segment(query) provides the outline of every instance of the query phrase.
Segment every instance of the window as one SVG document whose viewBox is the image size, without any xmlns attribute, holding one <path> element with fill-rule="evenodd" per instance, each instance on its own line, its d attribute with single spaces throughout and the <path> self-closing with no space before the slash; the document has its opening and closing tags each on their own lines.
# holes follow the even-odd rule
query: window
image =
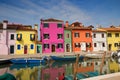
<svg viewBox="0 0 120 80">
<path fill-rule="evenodd" d="M 20 50 L 21 48 L 21 46 L 19 45 L 17 45 L 17 49 Z"/>
<path fill-rule="evenodd" d="M 44 38 L 45 39 L 49 39 L 49 34 L 43 34 Z"/>
<path fill-rule="evenodd" d="M 58 46 L 58 48 L 63 48 L 63 44 L 59 43 Z"/>
<path fill-rule="evenodd" d="M 32 43 L 30 47 L 32 49 L 34 49 L 34 45 Z"/>
<path fill-rule="evenodd" d="M 58 39 L 62 39 L 63 37 L 63 35 L 62 34 L 57 34 L 58 38 Z"/>
<path fill-rule="evenodd" d="M 119 33 L 115 33 L 115 37 L 119 37 Z"/>
<path fill-rule="evenodd" d="M 104 34 L 101 34 L 102 38 L 104 38 Z"/>
<path fill-rule="evenodd" d="M 58 29 L 59 28 L 62 28 L 62 24 L 57 24 Z"/>
<path fill-rule="evenodd" d="M 79 37 L 79 33 L 74 33 L 74 37 Z"/>
<path fill-rule="evenodd" d="M 98 44 L 94 43 L 94 47 L 97 47 L 97 45 Z"/>
<path fill-rule="evenodd" d="M 105 47 L 105 43 L 102 43 L 102 47 Z"/>
<path fill-rule="evenodd" d="M 35 40 L 35 34 L 30 34 L 30 40 L 33 41 Z"/>
<path fill-rule="evenodd" d="M 110 33 L 108 33 L 108 37 L 112 37 L 112 34 Z"/>
<path fill-rule="evenodd" d="M 89 48 L 91 47 L 91 43 L 86 43 L 86 47 L 90 47 Z"/>
<path fill-rule="evenodd" d="M 118 47 L 119 44 L 118 43 L 114 43 L 114 47 Z"/>
<path fill-rule="evenodd" d="M 66 37 L 69 38 L 69 32 Z"/>
<path fill-rule="evenodd" d="M 20 41 L 22 40 L 22 34 L 17 34 L 17 40 Z"/>
<path fill-rule="evenodd" d="M 89 38 L 90 37 L 90 33 L 86 33 L 86 37 Z"/>
<path fill-rule="evenodd" d="M 49 44 L 44 44 L 44 49 L 47 48 L 49 48 Z"/>
<path fill-rule="evenodd" d="M 11 40 L 14 40 L 14 34 L 11 34 L 10 37 Z"/>
<path fill-rule="evenodd" d="M 44 28 L 48 28 L 49 26 L 49 24 L 48 23 L 44 23 Z"/>
<path fill-rule="evenodd" d="M 93 37 L 96 38 L 96 34 L 93 34 Z"/>
<path fill-rule="evenodd" d="M 75 47 L 80 47 L 80 43 L 75 43 L 75 45 L 74 43 Z"/>
</svg>

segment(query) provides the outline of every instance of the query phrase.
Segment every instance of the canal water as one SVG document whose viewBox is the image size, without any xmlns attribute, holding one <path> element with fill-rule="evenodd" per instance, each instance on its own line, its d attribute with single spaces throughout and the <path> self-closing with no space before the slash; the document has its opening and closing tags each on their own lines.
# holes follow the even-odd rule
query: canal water
<svg viewBox="0 0 120 80">
<path fill-rule="evenodd" d="M 74 62 L 63 61 L 65 62 L 55 62 L 53 61 L 49 63 L 45 64 L 12 64 L 4 65 L 0 65 L 0 75 L 5 73 L 7 72 L 13 74 L 16 78 L 18 80 L 57 80 L 57 79 L 60 75 L 64 73 L 66 77 L 66 80 L 73 80 L 73 76 L 75 76 L 80 79 L 85 78 L 97 76 L 102 75 L 113 73 L 119 72 L 120 70 L 120 66 L 118 62 L 118 60 L 106 59 L 105 60 L 103 64 L 105 65 L 102 66 L 102 70 L 100 72 L 100 68 L 102 61 L 101 59 L 86 59 L 82 61 L 81 61 L 76 64 L 76 62 L 72 61 Z M 77 75 L 76 73 L 77 70 Z"/>
</svg>

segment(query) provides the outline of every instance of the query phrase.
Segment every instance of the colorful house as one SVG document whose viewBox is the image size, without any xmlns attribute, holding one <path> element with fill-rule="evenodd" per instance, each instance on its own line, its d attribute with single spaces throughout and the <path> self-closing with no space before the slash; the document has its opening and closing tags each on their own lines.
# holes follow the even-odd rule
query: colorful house
<svg viewBox="0 0 120 80">
<path fill-rule="evenodd" d="M 72 37 L 72 51 L 74 52 L 87 51 L 92 51 L 93 50 L 92 45 L 92 30 L 93 26 L 84 27 L 82 24 L 83 23 L 75 22 L 71 24 L 69 28 L 70 30 L 71 28 L 72 33 L 71 31 Z"/>
<path fill-rule="evenodd" d="M 49 53 L 56 52 L 61 53 L 59 52 L 64 52 L 64 22 L 61 20 L 54 19 L 50 18 L 50 19 L 41 20 L 40 26 L 40 30 L 41 34 L 39 35 L 41 35 L 42 47 L 43 47 L 42 50 L 43 53 Z"/>
<path fill-rule="evenodd" d="M 72 37 L 71 33 L 71 29 L 67 28 L 69 27 L 68 21 L 67 20 L 65 25 L 64 32 L 64 40 L 65 50 L 64 48 L 65 52 L 72 52 L 72 43 L 71 40 L 72 42 L 71 38 L 72 40 L 71 35 Z"/>
<path fill-rule="evenodd" d="M 92 33 L 93 31 L 92 35 L 93 47 L 93 51 L 107 51 L 107 42 L 106 38 L 107 40 L 106 31 L 102 30 L 93 30 Z"/>
<path fill-rule="evenodd" d="M 36 53 L 36 49 L 37 35 L 37 30 L 36 29 L 32 29 L 31 26 L 27 25 L 20 25 L 17 27 L 16 34 L 16 38 L 17 36 L 16 41 L 16 54 L 35 54 Z"/>
<path fill-rule="evenodd" d="M 4 20 L 3 23 L 0 23 L 0 55 L 4 55 L 15 54 L 15 44 L 16 36 L 15 38 L 16 34 L 16 27 L 11 26 L 11 24 L 9 24 L 7 20 Z"/>
<path fill-rule="evenodd" d="M 107 33 L 107 41 L 108 51 L 115 51 L 119 49 L 120 49 L 120 28 L 118 28 L 114 26 L 110 26 L 109 28 L 99 28 L 99 30 L 105 30 Z"/>
</svg>

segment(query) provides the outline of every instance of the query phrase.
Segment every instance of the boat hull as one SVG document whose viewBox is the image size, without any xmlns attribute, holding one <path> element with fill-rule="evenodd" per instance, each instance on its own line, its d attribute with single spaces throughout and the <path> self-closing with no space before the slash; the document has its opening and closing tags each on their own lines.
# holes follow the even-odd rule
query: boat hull
<svg viewBox="0 0 120 80">
<path fill-rule="evenodd" d="M 51 56 L 51 59 L 57 61 L 75 61 L 76 60 L 76 56 L 67 57 L 63 57 Z M 83 60 L 83 58 L 85 57 L 81 56 L 80 55 L 79 60 Z"/>
<path fill-rule="evenodd" d="M 42 59 L 11 59 L 10 61 L 15 64 L 23 64 L 36 63 L 45 63 L 46 61 Z"/>
</svg>

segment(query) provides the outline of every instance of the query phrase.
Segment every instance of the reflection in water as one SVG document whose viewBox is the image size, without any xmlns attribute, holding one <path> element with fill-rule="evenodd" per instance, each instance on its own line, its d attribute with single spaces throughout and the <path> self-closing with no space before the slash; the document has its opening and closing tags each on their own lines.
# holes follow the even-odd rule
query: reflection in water
<svg viewBox="0 0 120 80">
<path fill-rule="evenodd" d="M 85 60 L 81 62 L 79 62 L 76 66 L 75 62 L 56 62 L 50 63 L 46 65 L 34 64 L 27 64 L 29 65 L 24 64 L 18 65 L 14 64 L 9 67 L 8 68 L 10 73 L 14 74 L 14 76 L 15 76 L 17 80 L 53 80 L 57 79 L 60 75 L 60 74 L 65 73 L 65 75 L 68 79 L 69 78 L 73 79 L 73 75 L 75 74 L 75 71 L 77 71 L 77 75 L 76 76 L 80 79 L 84 78 L 91 77 L 95 76 L 100 75 L 100 69 L 101 61 L 103 60 L 99 59 L 88 59 L 90 60 Z M 110 73 L 119 72 L 120 68 L 120 66 L 117 62 L 115 59 L 115 61 L 110 59 L 105 59 L 104 64 L 102 70 L 102 74 L 108 74 Z M 4 66 L 3 69 L 7 69 Z M 2 69 L 2 68 L 0 68 L 1 71 Z M 77 70 L 76 68 L 77 66 Z"/>
</svg>

